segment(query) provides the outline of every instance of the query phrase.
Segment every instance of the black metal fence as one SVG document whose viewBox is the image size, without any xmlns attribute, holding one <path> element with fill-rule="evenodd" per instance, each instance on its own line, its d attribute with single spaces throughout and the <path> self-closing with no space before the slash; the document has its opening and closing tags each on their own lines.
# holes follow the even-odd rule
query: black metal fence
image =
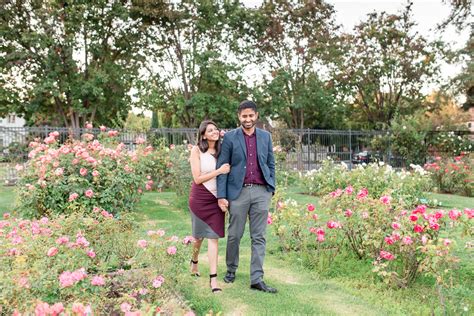
<svg viewBox="0 0 474 316">
<path fill-rule="evenodd" d="M 282 167 L 287 169 L 308 170 L 318 168 L 324 160 L 330 158 L 336 161 L 344 162 L 351 168 L 355 164 L 377 161 L 382 161 L 395 167 L 406 167 L 407 159 L 395 153 L 392 149 L 390 141 L 390 132 L 386 131 L 319 130 L 312 129 L 271 129 L 275 149 L 284 156 Z M 43 139 L 54 131 L 59 132 L 59 141 L 64 142 L 69 139 L 79 139 L 83 133 L 90 133 L 96 136 L 102 132 L 99 128 L 89 129 L 70 129 L 62 127 L 0 127 L 0 181 L 12 184 L 17 179 L 15 165 L 27 162 L 29 149 L 27 144 L 36 139 Z M 159 144 L 167 145 L 188 143 L 195 144 L 197 129 L 192 128 L 162 128 L 158 129 L 152 129 L 142 132 L 119 130 L 119 140 L 132 150 L 135 145 L 135 140 L 139 137 L 144 138 L 146 142 L 155 146 Z M 440 134 L 444 137 L 467 140 L 471 147 L 474 139 L 474 133 L 455 131 L 457 132 L 432 132 L 427 134 L 424 141 L 425 145 L 429 150 L 430 145 L 440 141 Z M 426 156 L 421 159 L 427 161 L 433 153 L 428 150 Z"/>
</svg>

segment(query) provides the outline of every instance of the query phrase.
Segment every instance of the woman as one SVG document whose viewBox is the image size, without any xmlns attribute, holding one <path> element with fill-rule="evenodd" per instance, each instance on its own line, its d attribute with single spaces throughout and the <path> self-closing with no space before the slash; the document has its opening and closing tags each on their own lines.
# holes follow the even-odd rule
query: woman
<svg viewBox="0 0 474 316">
<path fill-rule="evenodd" d="M 225 213 L 221 211 L 218 205 L 216 195 L 217 197 L 216 177 L 221 174 L 227 174 L 230 170 L 229 164 L 225 164 L 216 170 L 216 162 L 220 147 L 220 133 L 216 125 L 213 121 L 207 120 L 201 123 L 199 129 L 197 146 L 194 146 L 191 151 L 190 161 L 193 181 L 189 199 L 189 206 L 191 211 L 192 221 L 192 232 L 195 239 L 193 246 L 193 255 L 191 261 L 191 273 L 195 276 L 199 276 L 198 267 L 198 258 L 201 246 L 204 238 L 208 238 L 208 256 L 210 267 L 210 286 L 213 293 L 221 291 L 217 284 L 218 239 L 224 237 L 224 225 Z"/>
</svg>

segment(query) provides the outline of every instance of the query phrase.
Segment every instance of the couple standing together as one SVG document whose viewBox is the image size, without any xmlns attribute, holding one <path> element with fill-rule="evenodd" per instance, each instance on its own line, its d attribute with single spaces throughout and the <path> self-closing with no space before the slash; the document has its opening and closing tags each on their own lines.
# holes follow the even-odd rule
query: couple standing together
<svg viewBox="0 0 474 316">
<path fill-rule="evenodd" d="M 197 146 L 193 146 L 190 159 L 193 181 L 189 199 L 192 221 L 192 229 L 195 240 L 193 247 L 193 256 L 191 260 L 191 274 L 199 277 L 198 266 L 198 256 L 204 238 L 208 239 L 208 254 L 210 269 L 210 286 L 213 292 L 221 291 L 217 283 L 218 239 L 225 236 L 225 213 L 229 211 L 229 220 L 226 255 L 227 272 L 224 278 L 225 283 L 234 283 L 239 262 L 239 250 L 240 244 L 248 217 L 249 222 L 251 245 L 250 288 L 275 294 L 277 290 L 266 285 L 263 280 L 263 263 L 265 255 L 266 240 L 265 238 L 269 206 L 275 187 L 275 164 L 270 133 L 255 127 L 258 116 L 256 103 L 246 100 L 239 105 L 238 116 L 241 126 L 225 134 L 221 145 L 220 132 L 213 121 L 203 121 L 199 128 Z"/>
</svg>

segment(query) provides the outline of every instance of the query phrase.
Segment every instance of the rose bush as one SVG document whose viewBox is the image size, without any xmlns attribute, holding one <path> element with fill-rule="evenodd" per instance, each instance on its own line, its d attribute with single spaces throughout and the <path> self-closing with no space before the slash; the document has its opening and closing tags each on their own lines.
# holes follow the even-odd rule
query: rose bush
<svg viewBox="0 0 474 316">
<path fill-rule="evenodd" d="M 117 214 L 121 211 L 132 210 L 144 189 L 153 189 L 154 182 L 149 174 L 153 166 L 149 159 L 153 154 L 153 147 L 145 145 L 143 139 L 137 139 L 137 150 L 128 150 L 124 144 L 117 141 L 118 132 L 111 130 L 101 133 L 96 140 L 94 134 L 84 133 L 81 141 L 70 140 L 63 144 L 58 144 L 59 133 L 54 132 L 42 141 L 36 140 L 30 144 L 29 160 L 25 168 L 17 166 L 21 176 L 18 186 L 19 210 L 24 216 L 33 217 L 47 216 L 54 214 L 72 213 L 76 211 L 89 212 L 95 207 L 102 208 L 113 214 Z"/>
<path fill-rule="evenodd" d="M 416 165 L 410 165 L 411 171 L 397 171 L 390 166 L 383 163 L 373 163 L 365 166 L 359 165 L 350 171 L 345 164 L 339 164 L 327 159 L 320 169 L 310 171 L 303 175 L 301 179 L 305 192 L 312 195 L 322 196 L 334 191 L 338 188 L 343 188 L 351 185 L 358 188 L 367 188 L 372 197 L 378 197 L 384 195 L 389 195 L 399 203 L 407 207 L 411 207 L 419 203 L 421 198 L 425 198 L 426 192 L 431 190 L 432 184 L 429 174 L 421 167 Z"/>
<path fill-rule="evenodd" d="M 472 158 L 472 154 L 461 153 L 460 155 L 453 158 L 443 158 L 439 156 L 435 157 L 435 162 L 425 164 L 424 168 L 430 173 L 433 181 L 440 192 L 447 193 L 455 193 L 470 196 L 474 196 L 474 181 L 473 174 L 474 162 Z"/>
<path fill-rule="evenodd" d="M 450 234 L 456 231 L 458 226 L 462 226 L 464 232 L 468 233 L 472 232 L 472 221 L 474 210 L 466 209 L 462 212 L 454 209 L 449 211 L 437 210 L 429 210 L 425 205 L 417 205 L 410 212 L 388 194 L 374 199 L 366 188 L 355 189 L 351 186 L 331 192 L 321 200 L 316 214 L 314 205 L 301 206 L 293 201 L 285 201 L 279 197 L 271 216 L 271 223 L 284 251 L 296 251 L 300 256 L 314 261 L 308 264 L 321 270 L 330 270 L 335 256 L 350 256 L 366 260 L 373 260 L 374 271 L 390 285 L 398 287 L 406 287 L 413 283 L 419 275 L 433 275 L 437 281 L 442 280 L 445 273 L 451 269 L 457 260 L 453 254 Z"/>
<path fill-rule="evenodd" d="M 2 303 L 2 314 L 12 314 L 16 312 L 41 315 L 58 315 L 62 309 L 77 315 L 95 313 L 116 314 L 120 312 L 134 312 L 138 310 L 155 312 L 157 308 L 166 309 L 166 302 L 175 295 L 171 293 L 175 289 L 186 267 L 182 265 L 190 256 L 190 247 L 186 246 L 193 240 L 189 236 L 182 240 L 176 236 L 167 236 L 164 230 L 157 229 L 142 233 L 128 214 L 123 214 L 120 220 L 116 219 L 109 213 L 104 210 L 96 209 L 92 214 L 76 213 L 51 219 L 44 217 L 39 220 L 25 220 L 6 215 L 0 223 L 0 297 Z"/>
</svg>

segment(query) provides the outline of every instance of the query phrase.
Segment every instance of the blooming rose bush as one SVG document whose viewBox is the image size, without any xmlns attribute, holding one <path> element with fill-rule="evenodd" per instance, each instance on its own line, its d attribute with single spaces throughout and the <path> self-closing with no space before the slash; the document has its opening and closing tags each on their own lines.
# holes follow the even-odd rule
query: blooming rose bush
<svg viewBox="0 0 474 316">
<path fill-rule="evenodd" d="M 435 162 L 425 164 L 424 168 L 429 172 L 435 185 L 440 192 L 462 194 L 468 196 L 474 196 L 474 176 L 473 172 L 474 164 L 472 154 L 461 153 L 460 155 L 453 158 L 443 158 L 439 156 L 435 157 Z"/>
<path fill-rule="evenodd" d="M 390 166 L 383 163 L 373 163 L 365 166 L 359 165 L 350 171 L 345 164 L 338 164 L 330 160 L 326 160 L 320 169 L 310 171 L 302 176 L 302 182 L 306 193 L 314 195 L 323 196 L 334 191 L 338 188 L 344 188 L 350 185 L 356 188 L 367 188 L 373 198 L 377 198 L 383 195 L 389 195 L 400 203 L 408 207 L 418 204 L 420 199 L 425 197 L 425 192 L 430 191 L 432 184 L 429 174 L 420 167 L 416 165 L 411 165 L 411 171 L 397 171 Z"/>
<path fill-rule="evenodd" d="M 0 297 L 2 303 L 2 314 L 11 314 L 15 312 L 42 315 L 58 315 L 63 311 L 78 315 L 102 314 L 133 313 L 137 316 L 139 310 L 153 313 L 160 309 L 166 310 L 166 303 L 173 294 L 186 266 L 180 264 L 190 257 L 190 249 L 187 245 L 191 242 L 193 238 L 187 237 L 183 240 L 175 236 L 168 236 L 162 229 L 151 230 L 146 233 L 141 232 L 129 215 L 123 214 L 120 221 L 104 210 L 97 209 L 92 214 L 74 213 L 52 219 L 44 217 L 39 220 L 24 220 L 6 215 L 0 222 Z"/>
<path fill-rule="evenodd" d="M 96 140 L 94 134 L 84 133 L 81 141 L 70 140 L 63 144 L 58 144 L 59 133 L 54 132 L 42 141 L 37 140 L 30 143 L 29 160 L 24 170 L 22 166 L 17 166 L 21 176 L 18 187 L 20 205 L 19 209 L 23 215 L 31 217 L 49 216 L 51 214 L 71 213 L 77 211 L 90 212 L 95 207 L 102 208 L 113 214 L 126 210 L 131 210 L 138 201 L 143 190 L 152 189 L 154 182 L 150 175 L 150 158 L 153 154 L 153 148 L 144 144 L 137 138 L 137 150 L 129 151 L 123 143 L 118 143 L 117 138 L 118 132 L 111 130 L 106 133 L 105 129 Z"/>
<path fill-rule="evenodd" d="M 314 205 L 300 206 L 294 201 L 277 201 L 271 219 L 275 234 L 279 237 L 283 249 L 287 251 L 297 251 L 301 257 L 311 258 L 314 262 L 310 265 L 321 270 L 330 270 L 335 256 L 354 256 L 360 259 L 373 260 L 374 267 L 373 271 L 383 278 L 388 284 L 399 287 L 409 286 L 420 274 L 433 275 L 437 281 L 443 280 L 443 275 L 452 268 L 457 260 L 453 254 L 450 234 L 456 232 L 458 226 L 462 226 L 463 231 L 469 235 L 472 231 L 472 220 L 474 213 L 472 209 L 446 211 L 442 210 L 430 210 L 424 205 L 419 205 L 409 210 L 405 208 L 389 195 L 383 195 L 376 199 L 371 196 L 367 188 L 355 189 L 351 186 L 331 192 L 321 200 L 317 213 Z"/>
<path fill-rule="evenodd" d="M 326 228 L 325 224 L 321 219 L 314 204 L 309 204 L 304 207 L 300 205 L 295 201 L 291 199 L 284 199 L 281 189 L 278 188 L 273 200 L 272 211 L 269 215 L 268 224 L 272 225 L 273 231 L 279 239 L 279 244 L 282 251 L 288 252 L 292 251 L 298 253 L 308 266 L 322 272 L 326 270 L 339 252 L 343 236 L 337 232 L 339 227 L 336 223 L 328 223 L 335 231 L 330 234 L 326 234 Z"/>
</svg>

